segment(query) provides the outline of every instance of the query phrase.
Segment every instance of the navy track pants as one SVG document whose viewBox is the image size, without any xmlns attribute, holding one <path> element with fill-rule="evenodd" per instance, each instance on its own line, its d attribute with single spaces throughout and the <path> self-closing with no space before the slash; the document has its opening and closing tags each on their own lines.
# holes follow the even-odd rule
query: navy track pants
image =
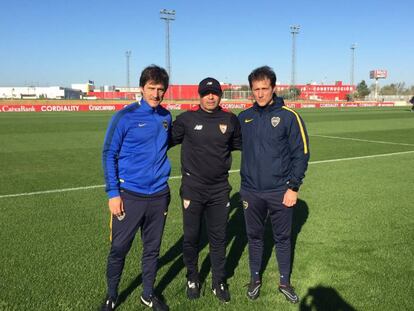
<svg viewBox="0 0 414 311">
<path fill-rule="evenodd" d="M 264 236 L 266 220 L 269 216 L 272 225 L 273 239 L 275 243 L 276 256 L 279 268 L 279 274 L 289 278 L 291 270 L 291 233 L 293 212 L 293 208 L 289 208 L 282 204 L 285 191 L 271 192 L 264 193 L 248 191 L 242 189 L 240 193 L 243 203 L 246 228 L 248 240 L 250 270 L 252 278 L 257 279 L 261 271 L 262 260 L 264 248 Z"/>
<path fill-rule="evenodd" d="M 107 266 L 107 274 L 108 296 L 116 298 L 118 294 L 118 287 L 127 255 L 131 247 L 132 243 L 139 228 L 141 228 L 141 237 L 143 245 L 142 264 L 143 294 L 144 298 L 152 295 L 157 271 L 157 265 L 160 249 L 161 241 L 170 200 L 170 193 L 163 191 L 163 195 L 157 195 L 153 197 L 144 197 L 138 196 L 125 192 L 121 192 L 125 214 L 124 219 L 120 220 L 116 217 L 112 215 L 112 241 Z"/>
</svg>

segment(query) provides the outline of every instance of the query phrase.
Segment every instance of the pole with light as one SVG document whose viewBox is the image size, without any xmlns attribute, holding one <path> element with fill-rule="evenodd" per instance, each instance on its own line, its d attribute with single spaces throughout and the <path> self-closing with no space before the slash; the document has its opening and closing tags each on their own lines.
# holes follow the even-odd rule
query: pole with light
<svg viewBox="0 0 414 311">
<path fill-rule="evenodd" d="M 300 25 L 293 25 L 291 26 L 290 27 L 290 31 L 292 35 L 292 58 L 291 85 L 291 90 L 295 92 L 293 89 L 295 86 L 296 81 L 295 81 L 296 61 L 296 36 L 299 32 L 300 28 Z M 295 93 L 294 96 L 295 97 L 296 97 Z"/>
<path fill-rule="evenodd" d="M 166 67 L 168 74 L 171 80 L 171 71 L 170 50 L 170 25 L 169 27 L 170 21 L 176 20 L 175 19 L 175 10 L 171 10 L 163 9 L 160 12 L 160 19 L 161 19 L 165 20 L 166 24 Z"/>
</svg>

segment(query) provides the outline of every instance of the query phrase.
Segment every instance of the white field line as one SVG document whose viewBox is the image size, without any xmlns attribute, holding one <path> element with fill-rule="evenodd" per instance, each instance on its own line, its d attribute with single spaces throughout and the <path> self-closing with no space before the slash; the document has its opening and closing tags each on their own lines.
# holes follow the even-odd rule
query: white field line
<svg viewBox="0 0 414 311">
<path fill-rule="evenodd" d="M 77 187 L 69 188 L 57 189 L 33 192 L 21 193 L 14 194 L 0 195 L 0 199 L 3 198 L 19 197 L 23 196 L 27 196 L 43 194 L 57 193 L 73 191 L 84 190 L 92 189 L 97 188 L 102 188 L 106 186 L 104 185 L 93 185 L 89 186 Z M 170 179 L 179 179 L 182 177 L 180 176 L 170 176 L 169 180 Z"/>
<path fill-rule="evenodd" d="M 414 146 L 414 144 L 402 143 L 391 142 L 383 141 L 370 140 L 354 138 L 344 137 L 333 136 L 323 135 L 308 135 L 312 137 L 317 137 L 335 139 L 348 140 L 355 141 L 372 143 L 385 144 L 393 145 L 410 146 Z"/>
<path fill-rule="evenodd" d="M 391 153 L 381 154 L 372 155 L 355 157 L 343 158 L 334 159 L 317 161 L 312 161 L 308 163 L 310 164 L 317 164 L 326 163 L 337 162 L 346 161 L 363 159 L 374 158 L 391 156 L 398 155 L 414 153 L 414 150 L 410 150 L 412 151 L 407 151 Z"/>
<path fill-rule="evenodd" d="M 11 198 L 15 197 L 28 196 L 44 194 L 57 193 L 73 191 L 93 189 L 96 188 L 102 188 L 106 185 L 92 185 L 90 186 L 78 187 L 70 188 L 58 189 L 42 191 L 23 193 L 0 195 L 0 199 L 5 198 Z M 414 153 L 414 150 L 408 151 L 392 153 L 380 154 L 364 156 L 344 158 L 316 161 L 310 161 L 309 163 L 310 165 L 317 164 L 337 162 L 355 160 L 372 158 L 392 156 L 406 154 Z M 181 176 L 171 176 L 170 179 L 181 179 Z M 229 173 L 236 173 L 241 170 L 230 170 Z"/>
</svg>

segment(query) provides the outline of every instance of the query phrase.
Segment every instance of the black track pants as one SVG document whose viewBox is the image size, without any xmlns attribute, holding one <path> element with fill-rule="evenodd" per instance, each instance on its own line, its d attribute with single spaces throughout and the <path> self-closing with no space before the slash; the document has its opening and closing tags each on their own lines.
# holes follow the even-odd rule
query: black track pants
<svg viewBox="0 0 414 311">
<path fill-rule="evenodd" d="M 200 234 L 202 221 L 202 217 L 205 216 L 210 252 L 210 259 L 212 267 L 212 272 L 213 284 L 217 284 L 226 281 L 225 265 L 226 261 L 226 233 L 228 217 L 230 207 L 229 200 L 229 191 L 228 187 L 217 188 L 213 189 L 206 187 L 202 190 L 198 190 L 182 185 L 181 189 L 181 193 L 183 209 L 183 228 L 184 232 L 183 253 L 184 263 L 187 269 L 187 279 L 194 281 L 199 281 L 198 263 Z"/>
</svg>

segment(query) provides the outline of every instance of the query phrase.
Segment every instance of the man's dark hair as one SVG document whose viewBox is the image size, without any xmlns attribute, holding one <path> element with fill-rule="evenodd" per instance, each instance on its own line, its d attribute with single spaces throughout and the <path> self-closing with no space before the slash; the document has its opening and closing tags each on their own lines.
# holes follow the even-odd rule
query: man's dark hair
<svg viewBox="0 0 414 311">
<path fill-rule="evenodd" d="M 276 75 L 272 68 L 268 66 L 263 66 L 253 70 L 248 77 L 250 88 L 252 88 L 252 85 L 253 81 L 260 81 L 268 79 L 270 80 L 272 88 L 276 85 Z"/>
<path fill-rule="evenodd" d="M 169 85 L 169 77 L 167 71 L 163 68 L 156 65 L 150 65 L 143 70 L 140 77 L 140 87 L 144 87 L 145 84 L 149 81 L 151 81 L 157 84 L 162 84 L 165 88 L 166 91 Z"/>
</svg>

